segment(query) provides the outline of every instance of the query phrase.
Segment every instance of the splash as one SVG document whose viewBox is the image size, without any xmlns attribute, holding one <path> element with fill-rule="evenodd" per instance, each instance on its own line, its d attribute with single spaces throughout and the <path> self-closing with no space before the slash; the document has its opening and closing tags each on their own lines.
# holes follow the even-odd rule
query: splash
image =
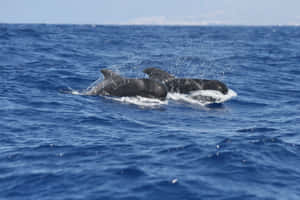
<svg viewBox="0 0 300 200">
<path fill-rule="evenodd" d="M 86 91 L 90 91 L 94 89 L 102 80 L 103 82 L 103 78 L 101 77 L 100 77 L 96 80 L 89 86 L 88 87 L 86 90 Z"/>
<path fill-rule="evenodd" d="M 69 87 L 65 89 L 61 89 L 60 91 L 61 93 L 77 95 L 96 95 L 94 94 L 97 89 L 97 88 L 102 87 L 104 87 L 107 82 L 102 80 L 102 77 L 100 77 L 96 80 L 85 89 L 81 90 L 76 90 L 70 87 Z"/>
</svg>

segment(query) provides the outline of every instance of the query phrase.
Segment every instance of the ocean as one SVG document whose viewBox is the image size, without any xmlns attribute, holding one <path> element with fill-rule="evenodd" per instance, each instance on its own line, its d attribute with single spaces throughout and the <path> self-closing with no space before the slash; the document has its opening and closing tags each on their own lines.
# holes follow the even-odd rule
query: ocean
<svg viewBox="0 0 300 200">
<path fill-rule="evenodd" d="M 64 199 L 88 200 L 99 199 L 178 199 L 182 200 L 219 199 L 267 200 L 280 199 L 299 200 L 300 194 L 300 27 L 293 26 L 135 26 L 67 25 L 27 24 L 0 24 L 0 199 L 18 200 L 23 199 L 43 200 Z M 208 104 L 190 101 L 176 95 L 164 101 L 135 98 L 117 98 L 84 95 L 84 91 L 104 79 L 99 70 L 107 68 L 129 78 L 148 78 L 142 71 L 149 67 L 157 67 L 179 77 L 184 77 L 220 80 L 228 86 L 234 95 L 218 103 Z M 73 93 L 61 92 L 67 89 Z"/>
</svg>

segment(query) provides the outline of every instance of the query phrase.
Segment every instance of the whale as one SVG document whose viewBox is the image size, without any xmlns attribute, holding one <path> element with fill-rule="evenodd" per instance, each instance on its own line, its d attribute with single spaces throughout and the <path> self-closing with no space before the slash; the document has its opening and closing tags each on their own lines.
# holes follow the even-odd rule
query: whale
<svg viewBox="0 0 300 200">
<path fill-rule="evenodd" d="M 159 82 L 164 83 L 167 88 L 168 92 L 188 94 L 194 91 L 203 90 L 211 90 L 218 91 L 225 95 L 226 94 L 228 93 L 228 87 L 222 82 L 218 80 L 197 79 L 195 78 L 177 78 L 173 75 L 169 74 L 169 73 L 158 68 L 152 67 L 143 70 L 143 72 L 147 74 L 149 77 L 149 79 Z"/>
<path fill-rule="evenodd" d="M 166 86 L 162 83 L 152 79 L 140 78 L 142 79 L 134 78 L 127 78 L 123 77 L 116 73 L 108 69 L 102 69 L 100 70 L 105 79 L 87 91 L 86 94 L 89 95 L 111 96 L 118 97 L 134 97 L 138 96 L 150 98 L 155 98 L 161 100 L 165 100 L 167 95 L 167 90 Z"/>
</svg>

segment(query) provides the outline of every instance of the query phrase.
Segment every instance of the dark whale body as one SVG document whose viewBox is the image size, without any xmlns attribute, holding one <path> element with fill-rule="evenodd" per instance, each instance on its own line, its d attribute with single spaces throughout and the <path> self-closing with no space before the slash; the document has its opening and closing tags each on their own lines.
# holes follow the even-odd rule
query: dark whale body
<svg viewBox="0 0 300 200">
<path fill-rule="evenodd" d="M 151 79 L 143 79 L 125 78 L 107 69 L 102 69 L 101 72 L 104 76 L 104 80 L 97 85 L 91 88 L 87 93 L 89 95 L 115 96 L 118 97 L 129 97 L 138 96 L 150 98 L 156 98 L 162 100 L 166 99 L 167 93 L 167 89 L 165 85 L 161 83 Z"/>
<path fill-rule="evenodd" d="M 143 71 L 149 76 L 150 79 L 157 81 L 159 81 L 165 84 L 168 90 L 168 92 L 172 92 L 188 94 L 188 93 L 199 90 L 215 90 L 220 92 L 224 94 L 228 94 L 228 89 L 226 85 L 220 81 L 216 80 L 197 79 L 191 78 L 193 79 L 187 78 L 177 78 L 174 76 L 160 69 L 156 68 L 147 68 Z"/>
</svg>

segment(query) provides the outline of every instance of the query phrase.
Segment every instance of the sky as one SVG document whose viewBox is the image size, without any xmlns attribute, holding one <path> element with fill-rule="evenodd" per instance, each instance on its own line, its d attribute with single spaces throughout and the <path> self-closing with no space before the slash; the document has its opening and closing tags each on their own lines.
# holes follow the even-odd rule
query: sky
<svg viewBox="0 0 300 200">
<path fill-rule="evenodd" d="M 0 0 L 0 23 L 39 23 L 62 24 L 143 24 L 168 25 L 269 25 L 300 25 L 300 0 L 84 0 Z"/>
</svg>

